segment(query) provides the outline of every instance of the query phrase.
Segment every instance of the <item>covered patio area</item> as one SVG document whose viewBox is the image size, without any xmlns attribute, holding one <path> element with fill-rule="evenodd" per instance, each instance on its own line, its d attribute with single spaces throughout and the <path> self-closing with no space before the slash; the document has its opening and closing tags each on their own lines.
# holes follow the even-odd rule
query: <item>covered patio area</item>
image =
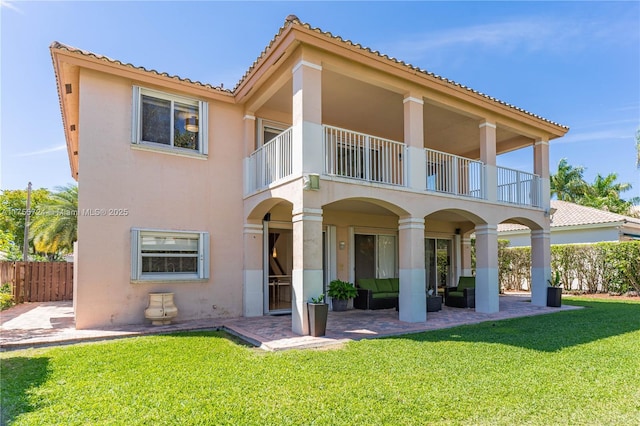
<svg viewBox="0 0 640 426">
<path fill-rule="evenodd" d="M 497 320 L 553 313 L 563 310 L 581 309 L 579 307 L 564 305 L 560 308 L 539 307 L 530 303 L 531 297 L 527 292 L 499 296 L 499 312 L 489 314 L 477 312 L 475 310 L 442 306 L 442 310 L 428 313 L 428 321 L 420 323 L 403 322 L 398 319 L 398 313 L 395 309 L 373 310 L 350 310 L 343 312 L 329 312 L 326 335 L 322 337 L 302 336 L 295 334 L 290 327 L 291 319 L 290 315 L 241 318 L 224 321 L 224 329 L 265 350 L 279 350 L 336 346 L 349 341 L 383 337 L 414 333 Z"/>
<path fill-rule="evenodd" d="M 500 310 L 496 313 L 486 314 L 469 309 L 455 308 L 443 306 L 441 311 L 428 313 L 428 322 L 414 323 L 400 321 L 395 309 L 367 311 L 363 310 L 350 310 L 343 312 L 329 312 L 326 337 L 299 336 L 291 330 L 291 315 L 273 315 L 213 320 L 177 321 L 169 325 L 158 326 L 144 325 L 133 325 L 91 330 L 76 330 L 71 302 L 28 303 L 16 306 L 2 313 L 0 350 L 24 349 L 30 347 L 58 345 L 136 336 L 198 330 L 224 330 L 261 349 L 271 351 L 310 348 L 329 348 L 339 346 L 349 341 L 407 334 L 490 321 L 552 313 L 564 310 L 581 309 L 574 306 L 564 305 L 560 308 L 550 308 L 531 305 L 529 293 L 503 295 L 499 297 Z"/>
</svg>

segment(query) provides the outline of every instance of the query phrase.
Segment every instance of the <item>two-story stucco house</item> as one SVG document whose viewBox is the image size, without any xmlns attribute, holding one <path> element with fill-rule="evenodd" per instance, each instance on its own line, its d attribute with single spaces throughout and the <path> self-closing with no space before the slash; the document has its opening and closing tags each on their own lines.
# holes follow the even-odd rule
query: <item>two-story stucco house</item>
<svg viewBox="0 0 640 426">
<path fill-rule="evenodd" d="M 58 43 L 51 45 L 72 174 L 80 183 L 75 301 L 76 327 L 83 328 L 143 322 L 149 292 L 173 291 L 180 320 L 261 315 L 291 311 L 293 332 L 307 334 L 306 301 L 324 292 L 329 281 L 336 278 L 355 282 L 360 278 L 399 277 L 399 320 L 410 322 L 427 322 L 425 285 L 455 285 L 459 276 L 471 273 L 470 234 L 476 233 L 476 311 L 489 313 L 498 311 L 497 224 L 519 223 L 531 228 L 533 304 L 544 305 L 550 268 L 549 209 L 549 141 L 564 135 L 568 128 L 469 88 L 305 24 L 292 15 L 235 87 L 229 90 L 149 70 Z M 496 154 L 518 149 L 529 149 L 534 157 L 534 174 L 496 166 Z M 445 256 L 448 262 L 436 262 L 438 256 Z"/>
</svg>

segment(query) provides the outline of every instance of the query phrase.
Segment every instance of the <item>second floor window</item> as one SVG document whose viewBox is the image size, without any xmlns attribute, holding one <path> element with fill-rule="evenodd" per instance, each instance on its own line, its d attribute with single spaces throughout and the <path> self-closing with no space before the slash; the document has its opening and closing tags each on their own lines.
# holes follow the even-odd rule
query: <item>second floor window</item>
<svg viewBox="0 0 640 426">
<path fill-rule="evenodd" d="M 134 110 L 132 139 L 133 143 L 147 145 L 153 147 L 178 150 L 203 154 L 207 154 L 207 103 L 193 99 L 186 98 L 140 87 L 134 86 L 133 110 Z"/>
</svg>

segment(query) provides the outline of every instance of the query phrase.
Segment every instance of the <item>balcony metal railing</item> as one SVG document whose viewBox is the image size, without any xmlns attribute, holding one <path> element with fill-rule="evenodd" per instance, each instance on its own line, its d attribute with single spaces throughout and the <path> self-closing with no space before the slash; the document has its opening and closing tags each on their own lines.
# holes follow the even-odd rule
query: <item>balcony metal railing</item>
<svg viewBox="0 0 640 426">
<path fill-rule="evenodd" d="M 406 168 L 408 150 L 403 143 L 323 124 L 323 140 L 324 174 L 371 182 L 402 186 L 407 185 Z M 486 167 L 482 162 L 430 149 L 424 149 L 426 164 L 426 175 L 425 184 L 426 190 L 486 200 Z M 251 154 L 248 160 L 248 191 L 252 192 L 266 188 L 272 184 L 293 174 L 293 161 L 292 128 L 289 128 Z M 542 199 L 540 178 L 534 174 L 504 167 L 496 167 L 497 179 L 497 201 L 519 205 L 541 207 Z"/>
<path fill-rule="evenodd" d="M 292 128 L 289 128 L 279 135 L 253 152 L 249 159 L 249 176 L 250 181 L 249 190 L 253 191 L 268 187 L 272 183 L 284 178 L 292 174 Z"/>
<path fill-rule="evenodd" d="M 442 152 L 429 149 L 425 149 L 426 165 L 426 189 L 430 191 L 434 191 L 483 199 L 485 195 L 484 187 L 485 183 L 485 177 L 484 165 L 482 162 Z"/>
<path fill-rule="evenodd" d="M 323 130 L 324 164 L 326 174 L 367 181 L 396 185 L 404 185 L 406 181 L 404 161 L 405 155 L 405 145 L 402 143 L 340 128 L 324 125 Z"/>
<path fill-rule="evenodd" d="M 541 207 L 541 185 L 539 176 L 534 174 L 513 169 L 497 166 L 497 199 L 501 202 L 537 207 Z"/>
</svg>

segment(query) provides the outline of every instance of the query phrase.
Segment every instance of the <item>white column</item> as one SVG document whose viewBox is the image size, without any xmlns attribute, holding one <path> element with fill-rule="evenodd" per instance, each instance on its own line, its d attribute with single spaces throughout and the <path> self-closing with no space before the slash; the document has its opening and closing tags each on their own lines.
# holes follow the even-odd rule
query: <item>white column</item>
<svg viewBox="0 0 640 426">
<path fill-rule="evenodd" d="M 263 315 L 264 294 L 263 255 L 263 224 L 257 221 L 244 224 L 243 237 L 244 238 L 243 247 L 243 316 L 248 317 L 260 316 Z"/>
<path fill-rule="evenodd" d="M 424 233 L 425 227 L 424 218 L 407 217 L 399 219 L 399 279 L 400 283 L 399 302 L 399 320 L 407 322 L 423 322 L 427 320 L 426 305 L 425 272 Z"/>
<path fill-rule="evenodd" d="M 496 124 L 486 121 L 479 125 L 480 131 L 480 159 L 485 165 L 485 196 L 487 200 L 493 202 L 497 201 L 497 188 L 496 135 Z"/>
<path fill-rule="evenodd" d="M 498 258 L 497 225 L 493 224 L 479 225 L 475 227 L 476 239 L 476 288 L 475 292 L 476 300 L 476 311 L 484 313 L 494 313 L 499 311 Z"/>
<path fill-rule="evenodd" d="M 423 101 L 421 97 L 407 96 L 404 100 L 404 141 L 407 148 L 407 153 L 405 161 L 405 166 L 407 181 L 405 185 L 418 191 L 424 191 L 426 187 L 426 157 L 424 149 Z"/>
<path fill-rule="evenodd" d="M 545 139 L 540 139 L 535 142 L 534 149 L 534 173 L 540 177 L 541 183 L 540 205 L 543 209 L 548 210 L 550 206 L 550 181 L 549 158 L 549 142 Z"/>
<path fill-rule="evenodd" d="M 551 277 L 551 260 L 550 233 L 549 229 L 544 229 L 540 230 L 531 230 L 531 304 L 538 306 L 546 306 L 546 300 L 548 281 Z"/>
<path fill-rule="evenodd" d="M 244 194 L 246 195 L 255 190 L 256 172 L 255 165 L 250 160 L 250 155 L 256 150 L 256 133 L 255 116 L 251 114 L 248 114 L 243 117 L 244 131 L 244 158 L 243 162 L 244 178 Z"/>
<path fill-rule="evenodd" d="M 310 298 L 319 296 L 323 291 L 323 276 L 322 261 L 323 257 L 322 246 L 322 209 L 310 208 L 302 208 L 292 211 L 293 234 L 292 307 L 292 331 L 297 334 L 308 335 L 309 331 L 306 304 Z"/>
<path fill-rule="evenodd" d="M 293 145 L 293 173 L 295 177 L 310 173 L 321 174 L 323 170 L 322 123 L 322 89 L 321 84 L 322 66 L 301 60 L 292 69 L 293 79 L 292 120 L 293 126 L 292 133 Z"/>
</svg>

